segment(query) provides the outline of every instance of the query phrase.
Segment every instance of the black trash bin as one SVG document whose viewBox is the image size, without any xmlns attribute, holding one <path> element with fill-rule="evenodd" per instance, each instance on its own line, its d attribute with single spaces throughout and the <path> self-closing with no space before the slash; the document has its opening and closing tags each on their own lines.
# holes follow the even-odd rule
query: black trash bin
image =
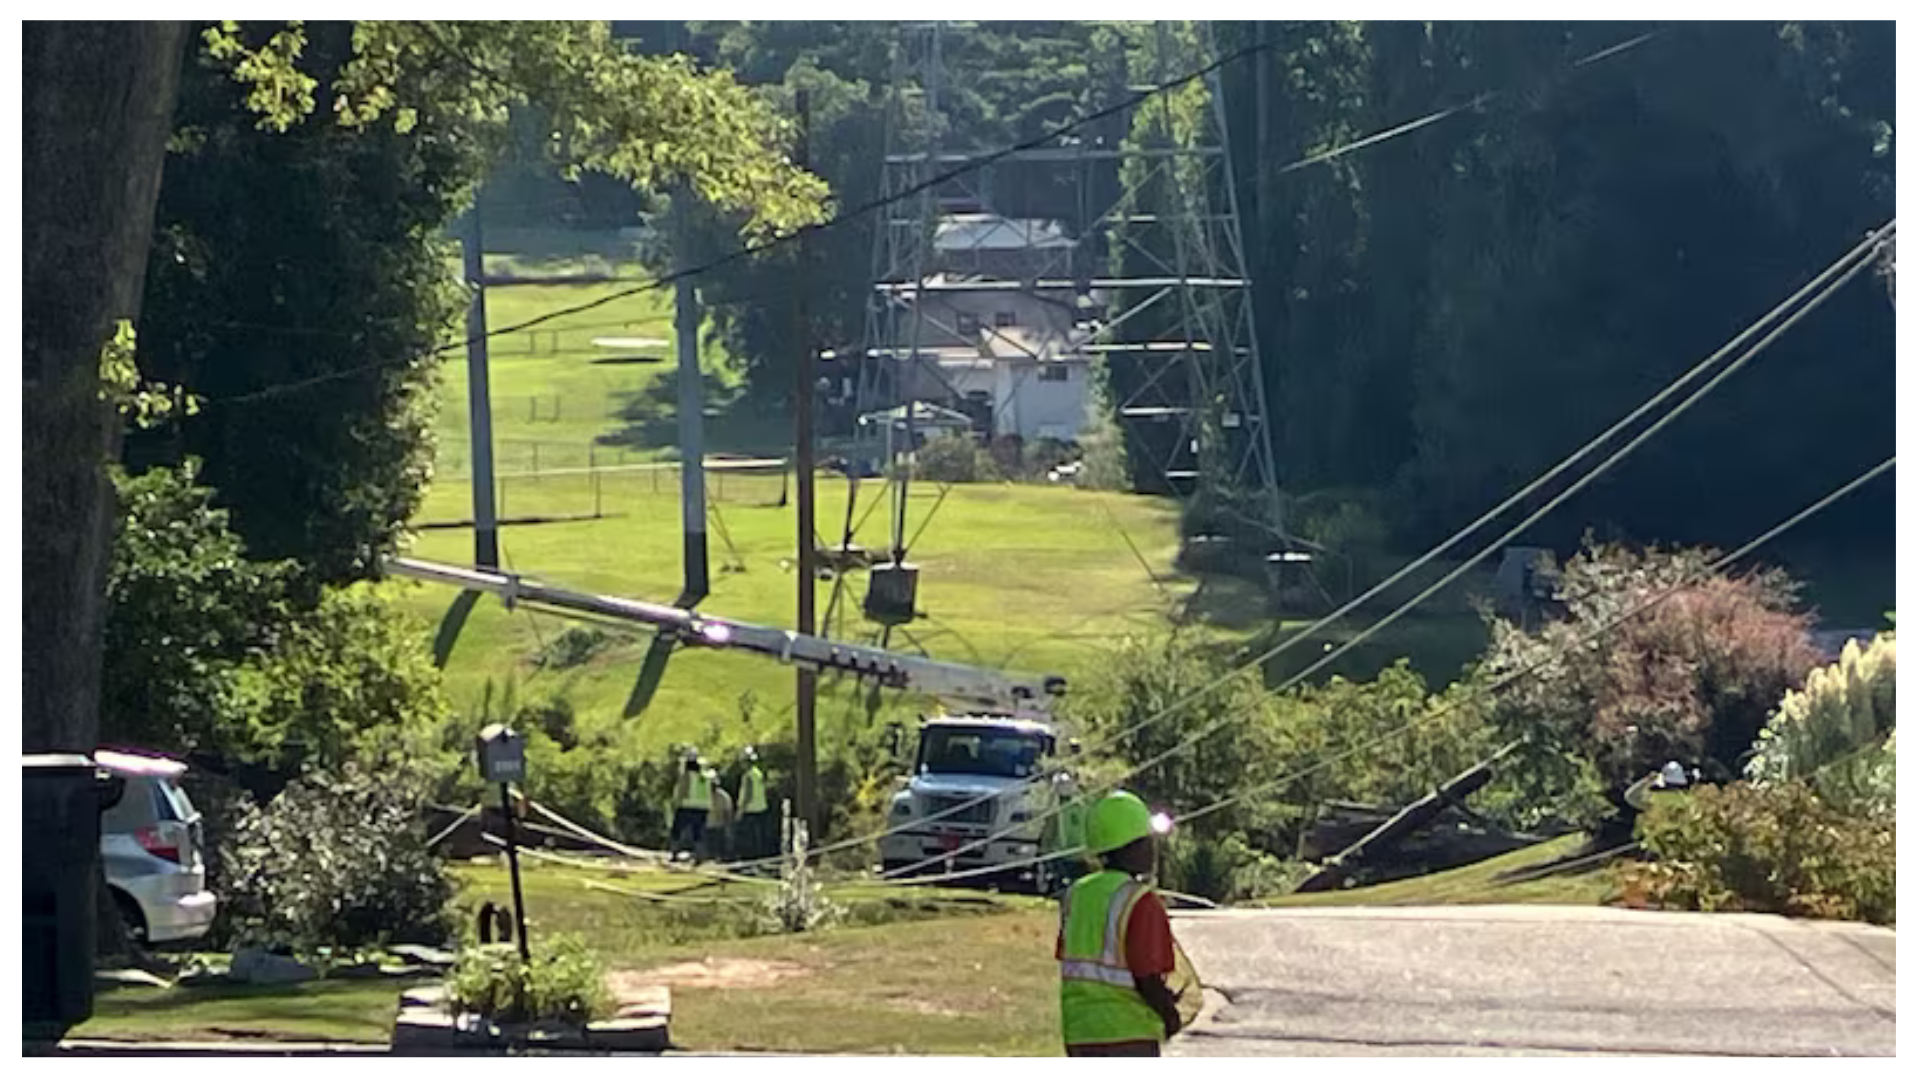
<svg viewBox="0 0 1920 1080">
<path fill-rule="evenodd" d="M 87 756 L 76 754 L 26 755 L 23 760 L 23 924 L 22 928 L 23 1038 L 29 1045 L 58 1042 L 70 1028 L 86 1020 L 91 1014 L 101 812 L 118 802 L 125 784 L 96 766 Z"/>
</svg>

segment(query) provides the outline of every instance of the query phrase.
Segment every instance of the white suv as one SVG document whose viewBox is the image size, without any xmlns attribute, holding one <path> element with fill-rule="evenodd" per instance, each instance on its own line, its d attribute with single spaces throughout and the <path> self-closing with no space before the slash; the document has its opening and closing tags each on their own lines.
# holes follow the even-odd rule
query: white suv
<svg viewBox="0 0 1920 1080">
<path fill-rule="evenodd" d="M 202 818 L 178 782 L 187 769 L 184 763 L 164 758 L 103 749 L 94 755 L 97 764 L 125 780 L 125 792 L 117 804 L 101 814 L 101 852 L 108 884 L 134 938 L 148 944 L 196 939 L 206 934 L 215 916 L 218 901 L 205 886 L 204 837 Z"/>
</svg>

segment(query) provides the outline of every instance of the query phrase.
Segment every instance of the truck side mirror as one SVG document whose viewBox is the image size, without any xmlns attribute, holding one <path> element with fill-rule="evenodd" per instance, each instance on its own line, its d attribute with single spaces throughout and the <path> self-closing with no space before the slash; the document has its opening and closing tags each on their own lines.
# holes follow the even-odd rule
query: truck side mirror
<svg viewBox="0 0 1920 1080">
<path fill-rule="evenodd" d="M 901 754 L 902 727 L 897 723 L 890 723 L 887 727 L 887 733 L 889 752 L 897 760 Z"/>
</svg>

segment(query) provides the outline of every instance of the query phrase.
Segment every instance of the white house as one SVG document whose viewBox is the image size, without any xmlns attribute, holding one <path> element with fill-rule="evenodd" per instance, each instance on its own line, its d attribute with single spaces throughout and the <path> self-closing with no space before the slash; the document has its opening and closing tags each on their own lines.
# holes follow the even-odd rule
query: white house
<svg viewBox="0 0 1920 1080">
<path fill-rule="evenodd" d="M 1090 334 L 1076 325 L 1099 297 L 1080 298 L 1072 289 L 1036 289 L 1025 283 L 1044 277 L 1057 281 L 1066 276 L 1065 256 L 1075 245 L 1057 223 L 1008 219 L 986 213 L 944 217 L 935 232 L 936 260 L 942 267 L 905 298 L 915 311 L 890 353 L 907 362 L 903 398 L 940 401 L 971 415 L 985 435 L 1068 441 L 1078 438 L 1088 419 L 1091 398 L 1090 357 L 1082 350 Z"/>
</svg>

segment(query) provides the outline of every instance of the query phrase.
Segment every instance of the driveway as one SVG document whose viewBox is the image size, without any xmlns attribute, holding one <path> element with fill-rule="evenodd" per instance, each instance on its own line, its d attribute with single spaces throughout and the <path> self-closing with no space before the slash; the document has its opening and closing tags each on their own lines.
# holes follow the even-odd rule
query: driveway
<svg viewBox="0 0 1920 1080">
<path fill-rule="evenodd" d="M 1890 930 L 1858 924 L 1798 921 L 1767 915 L 1671 913 L 1551 906 L 1241 910 L 1176 914 L 1174 928 L 1208 991 L 1209 1008 L 1167 1050 L 1172 1056 L 1664 1054 L 1757 1055 L 1892 1055 L 1895 1048 L 1895 934 Z"/>
</svg>

